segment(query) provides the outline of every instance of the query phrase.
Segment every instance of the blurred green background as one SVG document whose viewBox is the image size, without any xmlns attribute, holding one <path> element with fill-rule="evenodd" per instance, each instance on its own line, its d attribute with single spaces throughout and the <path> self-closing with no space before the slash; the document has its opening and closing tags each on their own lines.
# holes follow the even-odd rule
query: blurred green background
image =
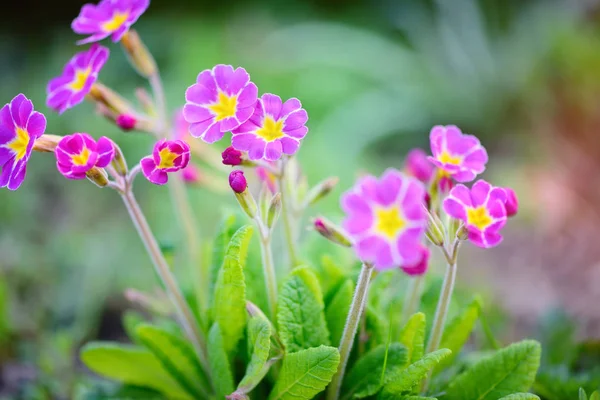
<svg viewBox="0 0 600 400">
<path fill-rule="evenodd" d="M 536 332 L 537 317 L 558 306 L 577 322 L 577 336 L 598 336 L 600 321 L 589 305 L 600 301 L 597 238 L 598 231 L 600 152 L 600 41 L 598 1 L 441 0 L 343 0 L 319 1 L 281 0 L 216 2 L 173 0 L 155 0 L 135 27 L 159 62 L 171 111 L 184 104 L 184 92 L 200 71 L 221 62 L 245 67 L 261 92 L 275 92 L 284 98 L 299 97 L 310 115 L 309 132 L 298 157 L 311 184 L 329 176 L 339 176 L 342 182 L 333 194 L 310 213 L 339 217 L 338 197 L 362 171 L 378 174 L 388 166 L 402 168 L 404 154 L 412 147 L 427 148 L 429 128 L 437 124 L 454 124 L 481 138 L 492 157 L 485 177 L 500 186 L 514 185 L 522 202 L 522 213 L 510 224 L 504 245 L 487 253 L 467 248 L 458 278 L 494 299 L 512 316 L 507 336 Z M 120 315 L 127 305 L 122 293 L 128 288 L 151 291 L 157 284 L 148 259 L 117 195 L 84 182 L 67 181 L 56 172 L 52 155 L 33 154 L 25 184 L 16 192 L 0 190 L 0 394 L 36 398 L 68 397 L 77 345 L 92 338 L 121 338 Z M 56 3 L 31 0 L 10 5 L 0 29 L 0 103 L 23 91 L 48 118 L 48 132 L 61 135 L 76 132 L 110 136 L 120 144 L 131 165 L 149 152 L 153 140 L 143 135 L 121 132 L 97 114 L 91 104 L 81 104 L 60 117 L 45 107 L 45 87 L 77 49 L 77 36 L 68 28 L 83 2 L 72 0 Z M 178 249 L 180 237 L 167 190 L 140 179 L 135 191 L 161 243 Z M 203 238 L 210 239 L 223 209 L 236 207 L 233 197 L 195 186 L 189 190 Z M 133 101 L 135 88 L 147 84 L 129 66 L 120 46 L 105 41 L 112 54 L 99 79 Z M 45 397 L 27 382 L 43 385 L 51 397 Z"/>
</svg>

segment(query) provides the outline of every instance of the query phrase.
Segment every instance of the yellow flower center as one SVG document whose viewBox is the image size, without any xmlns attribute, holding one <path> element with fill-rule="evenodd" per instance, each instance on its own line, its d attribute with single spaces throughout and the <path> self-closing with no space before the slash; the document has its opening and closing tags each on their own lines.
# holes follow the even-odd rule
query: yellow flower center
<svg viewBox="0 0 600 400">
<path fill-rule="evenodd" d="M 395 238 L 400 230 L 406 225 L 406 221 L 403 218 L 398 208 L 395 207 L 387 209 L 377 209 L 375 212 L 375 230 L 379 233 L 391 239 Z"/>
<path fill-rule="evenodd" d="M 77 70 L 74 79 L 70 85 L 70 86 L 73 90 L 78 91 L 82 90 L 85 85 L 88 78 L 91 72 L 90 68 L 88 68 L 84 70 Z"/>
<path fill-rule="evenodd" d="M 115 12 L 110 20 L 104 23 L 102 27 L 106 31 L 112 32 L 115 31 L 121 27 L 129 17 L 129 13 L 127 12 L 122 13 L 117 11 L 118 12 Z"/>
<path fill-rule="evenodd" d="M 216 121 L 222 120 L 226 118 L 232 117 L 235 115 L 237 103 L 237 96 L 233 96 L 229 97 L 224 92 L 219 92 L 218 98 L 218 102 L 208 107 L 212 111 L 216 114 Z"/>
<path fill-rule="evenodd" d="M 448 164 L 454 165 L 458 165 L 462 162 L 462 158 L 458 156 L 453 156 L 448 153 L 448 151 L 444 151 L 438 156 L 438 160 L 443 163 Z"/>
<path fill-rule="evenodd" d="M 467 208 L 467 224 L 477 227 L 480 231 L 484 229 L 492 223 L 492 218 L 489 214 L 487 210 L 484 206 L 482 206 L 475 208 Z"/>
<path fill-rule="evenodd" d="M 160 162 L 158 166 L 159 169 L 163 169 L 170 168 L 174 167 L 174 161 L 179 155 L 170 151 L 168 148 L 165 148 L 160 151 L 159 155 L 160 159 Z"/>
<path fill-rule="evenodd" d="M 80 154 L 75 155 L 71 156 L 73 164 L 79 166 L 81 166 L 86 165 L 89 159 L 91 153 L 89 149 L 86 147 L 84 147 Z"/>
<path fill-rule="evenodd" d="M 16 154 L 15 156 L 17 160 L 22 159 L 26 154 L 30 139 L 28 132 L 24 129 L 17 127 L 16 130 L 16 136 L 14 140 L 8 143 L 7 147 L 14 151 Z"/>
<path fill-rule="evenodd" d="M 263 138 L 265 141 L 270 142 L 280 138 L 284 136 L 282 131 L 283 125 L 283 120 L 274 121 L 272 117 L 266 116 L 264 120 L 263 127 L 257 130 L 256 133 L 259 137 Z"/>
</svg>

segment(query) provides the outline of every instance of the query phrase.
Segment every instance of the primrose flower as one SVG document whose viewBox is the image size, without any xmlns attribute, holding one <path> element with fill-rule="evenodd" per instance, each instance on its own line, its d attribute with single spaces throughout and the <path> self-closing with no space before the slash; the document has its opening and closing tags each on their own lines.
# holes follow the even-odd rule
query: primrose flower
<svg viewBox="0 0 600 400">
<path fill-rule="evenodd" d="M 143 174 L 150 182 L 159 185 L 167 184 L 168 179 L 168 173 L 179 171 L 187 167 L 190 159 L 190 150 L 189 146 L 185 141 L 179 140 L 169 140 L 163 139 L 155 144 L 152 155 L 143 158 L 140 162 Z"/>
<path fill-rule="evenodd" d="M 237 166 L 241 164 L 242 164 L 243 160 L 242 158 L 243 156 L 242 152 L 239 151 L 230 146 L 223 151 L 221 155 L 222 157 L 222 162 L 224 165 Z"/>
<path fill-rule="evenodd" d="M 421 246 L 420 251 L 421 253 L 421 257 L 419 261 L 413 264 L 407 265 L 402 265 L 401 268 L 406 274 L 412 276 L 423 275 L 427 270 L 429 262 L 430 254 L 429 250 L 425 246 Z"/>
<path fill-rule="evenodd" d="M 485 166 L 488 160 L 487 152 L 480 142 L 475 136 L 463 134 L 459 128 L 450 124 L 449 126 L 434 126 L 430 133 L 430 143 L 433 156 L 428 159 L 439 168 L 445 176 L 449 176 L 459 182 L 467 182 L 471 181 L 485 170 Z"/>
<path fill-rule="evenodd" d="M 511 217 L 517 214 L 518 210 L 518 206 L 519 204 L 518 199 L 514 190 L 508 187 L 504 188 L 506 195 L 506 201 L 505 206 L 507 214 L 507 217 Z"/>
<path fill-rule="evenodd" d="M 129 29 L 147 9 L 149 5 L 149 0 L 101 0 L 97 5 L 91 4 L 85 4 L 82 8 L 79 15 L 72 23 L 71 27 L 75 33 L 90 36 L 77 42 L 79 44 L 84 44 L 99 41 L 111 35 L 113 43 L 119 41 Z"/>
<path fill-rule="evenodd" d="M 494 187 L 484 180 L 478 180 L 469 191 L 465 185 L 459 184 L 451 190 L 448 197 L 444 200 L 443 207 L 446 213 L 452 217 L 463 221 L 467 230 L 469 240 L 479 247 L 486 248 L 497 246 L 502 240 L 499 230 L 505 225 L 507 218 L 507 214 L 505 204 L 507 197 L 505 190 L 501 188 Z"/>
<path fill-rule="evenodd" d="M 57 167 L 60 173 L 68 179 L 79 180 L 87 178 L 86 173 L 95 167 L 99 168 L 103 168 L 109 165 L 115 156 L 115 148 L 113 143 L 108 137 L 102 137 L 95 141 L 93 137 L 86 133 L 75 133 L 62 138 L 55 149 L 55 154 L 57 162 Z"/>
<path fill-rule="evenodd" d="M 406 156 L 405 165 L 406 172 L 410 175 L 416 178 L 420 181 L 426 184 L 430 181 L 433 176 L 435 171 L 435 167 L 432 163 L 428 158 L 427 154 L 423 150 L 419 148 L 415 148 L 410 151 Z"/>
<path fill-rule="evenodd" d="M 266 93 L 258 100 L 254 113 L 247 122 L 232 131 L 232 146 L 239 150 L 247 151 L 250 160 L 257 160 L 264 159 L 270 161 L 275 161 L 281 158 L 282 153 L 292 155 L 297 152 L 301 140 L 306 136 L 308 129 L 305 125 L 308 119 L 307 111 L 303 109 L 300 100 L 292 98 L 283 103 L 279 96 Z"/>
<path fill-rule="evenodd" d="M 43 114 L 35 111 L 32 102 L 28 99 L 23 94 L 19 94 L 9 103 L 0 109 L 0 188 L 5 187 L 11 190 L 17 190 L 26 176 L 26 166 L 32 151 L 35 140 L 42 136 L 46 127 L 46 120 Z"/>
<path fill-rule="evenodd" d="M 394 169 L 388 169 L 379 180 L 372 176 L 367 176 L 360 179 L 354 187 L 343 195 L 341 204 L 344 211 L 347 215 L 343 223 L 343 227 L 352 239 L 356 253 L 362 261 L 372 263 L 376 269 L 383 270 L 406 265 L 414 265 L 422 260 L 422 241 L 427 223 L 427 215 L 422 203 L 425 191 L 424 185 L 416 179 L 405 175 Z"/>
<path fill-rule="evenodd" d="M 94 43 L 88 50 L 77 53 L 65 66 L 63 70 L 62 75 L 52 79 L 48 84 L 47 89 L 47 106 L 61 113 L 69 109 L 82 102 L 91 89 L 98 77 L 99 72 L 107 60 L 109 55 L 109 49 Z"/>
<path fill-rule="evenodd" d="M 249 119 L 254 111 L 258 93 L 256 85 L 250 81 L 250 77 L 244 68 L 234 68 L 230 65 L 217 65 L 211 70 L 204 70 L 198 75 L 196 83 L 188 88 L 185 95 L 186 103 L 183 110 L 184 118 L 190 125 L 189 129 L 192 136 L 200 138 L 209 144 L 221 139 L 225 133 L 238 127 Z"/>
</svg>

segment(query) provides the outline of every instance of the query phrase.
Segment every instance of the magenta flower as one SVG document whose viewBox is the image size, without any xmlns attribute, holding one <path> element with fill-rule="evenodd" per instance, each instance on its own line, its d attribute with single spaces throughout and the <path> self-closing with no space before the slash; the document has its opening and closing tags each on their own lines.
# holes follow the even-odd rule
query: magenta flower
<svg viewBox="0 0 600 400">
<path fill-rule="evenodd" d="M 407 275 L 414 276 L 423 275 L 427 271 L 429 262 L 430 254 L 429 250 L 425 246 L 421 246 L 420 253 L 421 251 L 421 256 L 418 262 L 408 265 L 402 265 L 401 268 Z"/>
<path fill-rule="evenodd" d="M 432 163 L 428 158 L 426 152 L 419 148 L 415 148 L 410 151 L 407 155 L 405 161 L 405 168 L 407 173 L 412 176 L 416 178 L 420 181 L 424 183 L 429 183 L 435 172 L 435 167 Z"/>
<path fill-rule="evenodd" d="M 186 101 L 183 112 L 185 120 L 189 123 L 191 135 L 201 139 L 208 143 L 212 143 L 221 139 L 225 133 L 238 127 L 252 117 L 257 99 L 257 86 L 250 81 L 250 77 L 244 68 L 234 68 L 230 65 L 217 65 L 211 70 L 204 70 L 198 75 L 196 83 L 188 88 L 185 95 Z"/>
<path fill-rule="evenodd" d="M 95 167 L 99 168 L 103 168 L 109 165 L 115 156 L 115 148 L 113 143 L 108 137 L 100 137 L 97 142 L 88 133 L 74 133 L 63 137 L 58 144 L 55 150 L 55 154 L 57 161 L 57 167 L 60 173 L 68 179 L 79 180 L 86 178 L 86 173 Z"/>
<path fill-rule="evenodd" d="M 505 205 L 507 216 L 507 217 L 511 217 L 517 214 L 519 205 L 518 199 L 514 190 L 510 188 L 506 187 L 504 189 L 506 193 L 506 201 Z"/>
<path fill-rule="evenodd" d="M 43 114 L 35 111 L 32 102 L 21 93 L 14 98 L 0 110 L 0 188 L 5 187 L 11 190 L 17 190 L 26 176 L 26 166 L 32 151 L 35 140 L 44 134 L 46 126 L 46 120 Z"/>
<path fill-rule="evenodd" d="M 477 175 L 482 173 L 488 160 L 488 156 L 486 150 L 475 136 L 463 134 L 459 128 L 450 124 L 449 126 L 434 126 L 430 133 L 430 140 L 433 157 L 429 157 L 429 160 L 437 166 L 446 176 L 450 176 L 459 182 L 468 182 L 473 180 Z"/>
<path fill-rule="evenodd" d="M 222 162 L 224 165 L 237 166 L 241 164 L 242 164 L 243 158 L 242 160 L 243 154 L 238 150 L 237 150 L 230 146 L 225 149 L 221 154 L 222 158 Z"/>
<path fill-rule="evenodd" d="M 111 35 L 113 43 L 119 41 L 129 29 L 145 11 L 149 5 L 149 0 L 101 0 L 97 5 L 89 4 L 85 4 L 82 8 L 79 15 L 72 23 L 71 27 L 75 33 L 90 36 L 77 42 L 79 44 L 84 44 L 99 41 Z"/>
<path fill-rule="evenodd" d="M 190 136 L 189 129 L 190 125 L 185 119 L 183 113 L 183 108 L 179 108 L 176 112 L 174 116 L 174 124 L 173 122 L 174 130 L 174 135 L 175 139 L 179 139 L 184 141 L 189 142 Z"/>
<path fill-rule="evenodd" d="M 65 66 L 61 76 L 54 78 L 48 83 L 47 90 L 47 106 L 61 113 L 69 109 L 82 102 L 91 89 L 98 77 L 99 72 L 107 60 L 109 55 L 109 49 L 94 43 L 88 50 L 76 54 Z"/>
<path fill-rule="evenodd" d="M 162 185 L 168 182 L 168 173 L 175 172 L 183 169 L 188 165 L 190 158 L 190 149 L 188 144 L 182 140 L 169 140 L 163 139 L 155 144 L 152 155 L 143 158 L 140 163 L 144 176 L 151 182 L 158 185 Z"/>
<path fill-rule="evenodd" d="M 507 218 L 505 204 L 507 197 L 505 190 L 501 188 L 494 187 L 484 180 L 478 180 L 470 191 L 466 186 L 459 184 L 451 190 L 448 197 L 443 201 L 443 207 L 446 213 L 452 217 L 463 221 L 468 232 L 468 237 L 471 242 L 480 247 L 487 248 L 496 246 L 502 241 L 502 237 L 499 232 L 501 228 L 505 225 Z"/>
<path fill-rule="evenodd" d="M 230 173 L 229 178 L 229 184 L 231 188 L 234 192 L 239 194 L 244 192 L 248 186 L 247 181 L 242 170 L 235 170 Z"/>
<path fill-rule="evenodd" d="M 363 262 L 372 262 L 377 270 L 383 270 L 406 265 L 413 265 L 422 260 L 422 242 L 427 222 L 427 215 L 422 203 L 425 192 L 424 185 L 416 179 L 405 175 L 394 169 L 386 171 L 379 180 L 370 175 L 360 179 L 354 187 L 342 196 L 342 207 L 347 215 L 343 223 L 344 228 L 353 240 L 356 253 Z"/>
<path fill-rule="evenodd" d="M 271 193 L 274 194 L 278 191 L 277 177 L 267 168 L 265 167 L 256 167 L 255 169 L 257 176 L 259 180 L 262 184 L 266 184 L 266 186 Z"/>
<path fill-rule="evenodd" d="M 282 153 L 293 155 L 298 149 L 301 141 L 309 131 L 305 125 L 309 117 L 298 99 L 292 98 L 283 103 L 279 96 L 266 93 L 258 100 L 254 113 L 248 121 L 232 131 L 232 146 L 238 150 L 247 151 L 250 160 L 256 160 L 265 159 L 271 161 L 280 160 Z"/>
</svg>

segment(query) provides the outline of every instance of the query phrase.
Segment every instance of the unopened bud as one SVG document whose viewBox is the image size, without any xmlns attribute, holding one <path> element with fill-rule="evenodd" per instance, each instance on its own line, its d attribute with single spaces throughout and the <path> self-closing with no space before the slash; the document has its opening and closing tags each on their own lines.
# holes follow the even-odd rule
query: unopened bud
<svg viewBox="0 0 600 400">
<path fill-rule="evenodd" d="M 467 240 L 468 238 L 468 229 L 463 225 L 457 230 L 456 237 L 461 240 Z"/>
<path fill-rule="evenodd" d="M 108 185 L 109 181 L 108 182 L 108 177 L 104 169 L 95 167 L 94 167 L 85 173 L 88 179 L 99 187 L 104 187 Z"/>
<path fill-rule="evenodd" d="M 439 179 L 438 184 L 440 194 L 444 195 L 450 192 L 450 191 L 454 186 L 454 182 L 451 177 L 450 177 L 446 175 L 442 175 Z"/>
<path fill-rule="evenodd" d="M 332 191 L 334 187 L 338 184 L 339 178 L 335 177 L 331 177 L 326 179 L 319 183 L 311 189 L 308 193 L 306 197 L 306 206 L 311 205 L 317 202 L 323 198 Z"/>
<path fill-rule="evenodd" d="M 247 181 L 244 175 L 243 171 L 235 170 L 230 173 L 229 178 L 229 182 L 230 186 L 235 193 L 241 194 L 246 190 L 248 186 Z"/>
<path fill-rule="evenodd" d="M 126 176 L 128 172 L 127 164 L 122 151 L 118 145 L 113 142 L 113 146 L 115 150 L 114 157 L 111 164 L 119 176 Z"/>
<path fill-rule="evenodd" d="M 137 32 L 133 30 L 129 30 L 121 39 L 121 43 L 133 67 L 137 70 L 139 74 L 147 78 L 155 74 L 157 70 L 156 63 L 151 54 L 141 40 Z"/>
<path fill-rule="evenodd" d="M 436 246 L 442 246 L 444 242 L 444 232 L 442 224 L 438 217 L 431 213 L 428 213 L 428 224 L 426 234 L 427 238 Z"/>
<path fill-rule="evenodd" d="M 230 146 L 230 147 L 226 148 L 222 153 L 222 162 L 224 165 L 237 166 L 241 164 L 242 164 L 242 152 L 238 150 L 237 150 Z"/>
<path fill-rule="evenodd" d="M 268 228 L 272 228 L 278 219 L 279 218 L 282 206 L 281 194 L 277 193 L 271 200 L 268 210 L 267 215 L 267 219 L 266 223 Z"/>
<path fill-rule="evenodd" d="M 234 192 L 239 203 L 245 213 L 251 218 L 255 218 L 257 214 L 257 205 L 252 195 L 248 189 L 248 185 L 245 177 L 242 171 L 238 170 L 231 171 L 229 178 L 229 183 L 231 188 Z"/>
<path fill-rule="evenodd" d="M 188 184 L 199 184 L 201 181 L 201 174 L 199 169 L 196 165 L 192 164 L 188 164 L 188 166 L 181 171 L 183 180 Z"/>
<path fill-rule="evenodd" d="M 330 241 L 345 247 L 352 247 L 352 241 L 342 229 L 336 225 L 324 218 L 318 216 L 313 222 L 314 229 L 324 237 Z"/>
<path fill-rule="evenodd" d="M 33 147 L 33 151 L 42 152 L 54 152 L 58 144 L 62 138 L 61 136 L 48 134 L 45 134 L 35 140 Z"/>
<path fill-rule="evenodd" d="M 511 217 L 517 214 L 518 210 L 519 202 L 518 204 L 518 199 L 514 190 L 510 188 L 504 188 L 504 190 L 506 194 L 506 200 L 505 205 L 507 217 Z"/>
<path fill-rule="evenodd" d="M 136 118 L 132 115 L 128 114 L 121 114 L 117 116 L 115 121 L 118 127 L 120 128 L 124 131 L 129 131 L 133 130 L 136 126 L 136 122 L 137 122 Z"/>
<path fill-rule="evenodd" d="M 92 85 L 89 94 L 90 99 L 106 107 L 117 115 L 126 114 L 132 114 L 133 107 L 122 97 L 107 87 L 100 83 L 97 82 Z"/>
<path fill-rule="evenodd" d="M 405 168 L 408 173 L 420 181 L 424 183 L 429 183 L 435 172 L 435 166 L 428 160 L 428 156 L 423 150 L 419 148 L 415 148 L 410 151 L 407 155 L 405 161 Z"/>
</svg>

